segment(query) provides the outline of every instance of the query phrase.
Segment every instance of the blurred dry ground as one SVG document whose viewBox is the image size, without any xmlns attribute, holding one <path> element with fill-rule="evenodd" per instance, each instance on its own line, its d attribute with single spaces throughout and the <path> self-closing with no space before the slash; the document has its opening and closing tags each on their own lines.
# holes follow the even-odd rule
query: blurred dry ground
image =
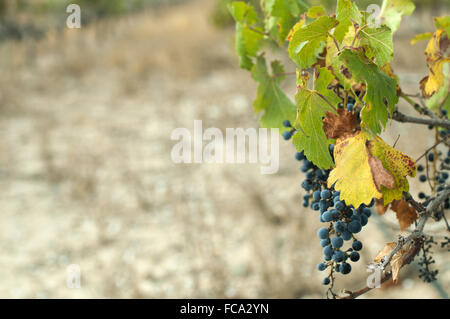
<svg viewBox="0 0 450 319">
<path fill-rule="evenodd" d="M 322 275 L 315 269 L 322 252 L 315 234 L 319 226 L 316 213 L 301 207 L 301 174 L 290 143 L 280 142 L 280 171 L 273 175 L 261 175 L 257 164 L 173 164 L 170 158 L 172 129 L 179 127 L 193 128 L 194 119 L 203 119 L 203 127 L 259 127 L 251 106 L 256 88 L 248 73 L 238 69 L 233 49 L 232 30 L 217 30 L 210 25 L 209 17 L 212 1 L 198 0 L 168 8 L 155 9 L 119 18 L 104 20 L 77 30 L 69 30 L 62 27 L 39 41 L 6 42 L 0 45 L 0 152 L 0 298 L 131 298 L 237 297 L 260 298 L 322 298 L 326 289 L 320 285 Z M 365 267 L 387 241 L 395 241 L 398 230 L 392 212 L 381 219 L 374 218 L 360 236 L 366 248 L 351 277 L 338 276 L 337 290 L 362 288 L 367 277 Z M 403 49 L 393 65 L 410 94 L 417 91 L 417 83 L 426 72 L 422 44 L 411 50 L 408 43 L 415 29 L 429 31 L 433 27 L 417 14 L 407 20 L 398 37 L 398 47 Z M 373 291 L 364 297 L 395 298 L 438 298 L 443 296 L 436 287 L 419 281 L 414 266 L 401 272 L 402 279 L 399 285 Z M 384 138 L 392 144 L 400 133 L 397 148 L 417 158 L 433 138 L 424 127 L 391 123 Z M 441 269 L 439 288 L 448 292 L 450 287 L 448 258 L 438 255 L 436 266 Z M 67 267 L 73 263 L 81 268 L 81 289 L 66 288 Z M 443 226 L 430 225 L 442 235 Z M 412 182 L 412 188 L 420 189 L 426 186 Z M 294 87 L 285 87 L 292 94 Z"/>
</svg>

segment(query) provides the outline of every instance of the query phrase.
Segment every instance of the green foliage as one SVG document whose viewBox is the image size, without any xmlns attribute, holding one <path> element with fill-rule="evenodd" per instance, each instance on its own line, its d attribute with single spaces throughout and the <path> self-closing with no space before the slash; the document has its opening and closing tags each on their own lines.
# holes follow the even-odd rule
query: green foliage
<svg viewBox="0 0 450 319">
<path fill-rule="evenodd" d="M 294 104 L 281 89 L 279 85 L 284 78 L 283 74 L 284 70 L 283 66 L 276 60 L 271 62 L 272 75 L 268 73 L 265 57 L 260 56 L 251 71 L 253 77 L 256 82 L 258 82 L 257 96 L 253 104 L 256 113 L 263 111 L 260 121 L 262 127 L 284 129 L 282 125 L 283 121 L 287 119 L 293 122 L 296 117 L 296 108 Z"/>
<path fill-rule="evenodd" d="M 360 12 L 354 3 L 349 0 L 338 0 L 337 5 L 336 14 L 336 18 L 340 24 L 336 28 L 334 34 L 338 41 L 342 41 L 349 29 L 352 25 L 352 21 L 357 22 L 355 23 L 361 24 L 362 17 Z"/>
<path fill-rule="evenodd" d="M 398 99 L 396 92 L 396 81 L 378 68 L 376 64 L 369 60 L 364 54 L 362 50 L 355 50 L 345 49 L 339 56 L 340 61 L 343 62 L 352 74 L 356 81 L 363 82 L 366 84 L 366 93 L 364 97 L 365 106 L 361 111 L 361 118 L 363 123 L 373 132 L 377 134 L 381 133 L 382 129 L 386 125 L 388 118 L 388 114 L 392 114 Z"/>
<path fill-rule="evenodd" d="M 334 141 L 326 137 L 322 121 L 327 111 L 335 112 L 340 102 L 350 96 L 356 100 L 354 108 L 360 110 L 361 128 L 371 136 L 380 134 L 393 114 L 398 101 L 397 78 L 390 68 L 390 63 L 393 58 L 393 34 L 400 24 L 402 16 L 411 14 L 415 5 L 409 0 L 384 0 L 380 12 L 381 19 L 374 24 L 372 12 L 366 12 L 367 6 L 360 10 L 352 0 L 337 0 L 335 15 L 327 15 L 325 8 L 330 8 L 329 3 L 322 6 L 316 5 L 309 7 L 299 0 L 260 0 L 258 9 L 242 1 L 233 2 L 228 7 L 236 23 L 236 33 L 235 44 L 241 68 L 251 71 L 253 77 L 258 83 L 258 93 L 254 103 L 255 112 L 263 112 L 260 120 L 263 127 L 282 128 L 281 124 L 285 119 L 295 123 L 296 132 L 293 137 L 293 143 L 298 151 L 304 151 L 308 159 L 318 167 L 327 169 L 333 167 L 333 161 L 328 151 L 328 145 Z M 295 114 L 295 106 L 280 87 L 284 71 L 279 62 L 272 62 L 272 75 L 268 72 L 263 50 L 275 47 L 286 50 L 289 57 L 298 66 L 297 74 L 302 74 L 299 81 L 295 98 L 297 112 Z M 450 18 L 435 18 L 435 23 L 438 28 L 446 30 L 450 27 Z M 430 107 L 436 107 L 445 97 L 447 91 L 443 88 L 430 103 Z"/>
<path fill-rule="evenodd" d="M 218 27 L 226 27 L 230 25 L 234 24 L 234 20 L 229 10 L 229 6 L 234 0 L 217 0 L 215 5 L 211 13 L 211 19 L 213 24 Z M 244 2 L 252 5 L 256 8 L 258 4 L 258 0 L 245 0 Z"/>
<path fill-rule="evenodd" d="M 288 50 L 290 58 L 301 68 L 308 68 L 317 60 L 317 56 L 325 45 L 329 31 L 339 23 L 336 19 L 326 16 L 322 16 L 305 26 L 295 30 L 290 41 Z"/>
<path fill-rule="evenodd" d="M 249 5 L 242 1 L 234 2 L 229 5 L 229 9 L 236 22 L 236 31 L 235 48 L 240 60 L 240 66 L 244 69 L 251 70 L 253 63 L 252 58 L 255 58 L 262 43 L 264 31 L 261 27 L 257 26 L 258 20 L 258 16 L 253 6 Z"/>
<path fill-rule="evenodd" d="M 411 0 L 385 0 L 381 9 L 382 14 L 382 18 L 387 26 L 394 32 L 396 31 L 400 24 L 403 15 L 409 15 L 415 10 L 415 6 Z"/>
<path fill-rule="evenodd" d="M 264 2 L 264 10 L 269 17 L 266 24 L 266 30 L 275 38 L 281 43 L 285 41 L 288 34 L 290 30 L 298 20 L 299 15 L 307 9 L 307 7 L 302 1 L 298 0 L 268 0 Z"/>
<path fill-rule="evenodd" d="M 390 29 L 386 26 L 382 26 L 378 28 L 366 28 L 360 31 L 361 38 L 367 41 L 367 47 L 366 47 L 369 51 L 369 57 L 375 57 L 375 63 L 381 67 L 385 64 L 390 62 L 393 58 L 393 48 L 392 33 Z"/>
<path fill-rule="evenodd" d="M 328 102 L 336 104 L 339 102 L 339 98 L 331 91 L 327 90 L 328 84 L 332 81 L 334 77 L 329 70 L 325 68 L 320 68 L 320 74 L 315 82 L 315 88 L 312 90 L 300 87 L 295 97 L 298 110 L 298 115 L 294 126 L 298 131 L 293 138 L 293 143 L 298 151 L 304 151 L 307 158 L 317 166 L 324 169 L 328 169 L 334 166 L 331 156 L 328 149 L 328 145 L 335 141 L 327 139 L 322 126 L 322 118 L 328 111 L 335 112 Z M 327 101 L 320 96 L 317 92 L 324 92 Z"/>
<path fill-rule="evenodd" d="M 436 29 L 442 29 L 448 34 L 446 35 L 450 35 L 450 16 L 443 16 L 441 17 L 437 17 L 433 20 L 435 20 L 435 25 Z"/>
<path fill-rule="evenodd" d="M 258 83 L 257 96 L 253 104 L 256 113 L 262 112 L 260 122 L 263 127 L 287 129 L 280 124 L 290 127 L 282 134 L 285 140 L 291 139 L 297 151 L 296 157 L 299 161 L 306 157 L 302 170 L 307 174 L 301 186 L 307 192 L 303 197 L 303 206 L 308 207 L 310 198 L 314 199 L 310 207 L 321 212 L 320 221 L 331 224 L 318 232 L 324 252 L 324 262 L 319 263 L 318 271 L 331 270 L 323 280 L 324 285 L 330 285 L 326 296 L 338 297 L 333 291 L 334 270 L 346 275 L 350 271 L 339 255 L 344 238 L 343 225 L 347 225 L 346 241 L 353 238 L 353 254 L 362 247 L 355 236 L 367 222 L 367 209 L 376 203 L 379 214 L 389 209 L 395 211 L 401 232 L 412 225 L 419 216 L 410 201 L 408 176 L 414 177 L 417 171 L 424 170 L 412 158 L 383 141 L 379 135 L 386 127 L 389 120 L 437 126 L 434 146 L 428 149 L 419 159 L 426 156 L 426 175 L 419 175 L 422 183 L 428 179 L 435 198 L 444 201 L 445 177 L 438 171 L 436 161 L 444 161 L 435 147 L 448 137 L 448 115 L 450 111 L 450 64 L 448 35 L 450 30 L 450 17 L 435 18 L 436 32 L 416 36 L 412 42 L 429 39 L 424 53 L 429 73 L 416 85 L 423 96 L 416 96 L 417 102 L 402 92 L 390 64 L 394 56 L 393 34 L 398 28 L 403 15 L 411 14 L 415 5 L 409 0 L 384 0 L 381 8 L 372 6 L 361 10 L 350 0 L 337 0 L 336 14 L 327 15 L 324 6 L 304 7 L 294 0 L 260 0 L 260 13 L 242 2 L 235 2 L 229 7 L 236 21 L 236 48 L 242 69 L 250 69 L 254 80 Z M 417 246 L 402 247 L 396 254 L 392 253 L 398 243 L 388 243 L 373 261 L 380 264 L 390 252 L 392 259 L 383 262 L 391 266 L 393 281 L 397 281 L 406 253 L 417 254 Z M 296 66 L 296 72 L 286 72 L 278 60 L 271 61 L 271 74 L 267 67 L 266 58 L 274 56 L 263 51 L 275 49 L 277 57 L 282 50 Z M 295 75 L 296 81 L 295 106 L 279 85 L 286 75 Z M 407 116 L 396 109 L 400 96 L 418 112 L 429 116 L 431 120 Z M 437 273 L 426 268 L 420 275 L 428 281 L 434 280 Z M 416 223 L 416 231 L 421 232 L 425 218 Z M 429 162 L 434 162 L 432 178 L 428 177 Z M 436 213 L 443 214 L 443 207 L 436 205 Z M 426 267 L 434 261 L 424 257 Z M 421 199 L 429 197 L 422 193 Z M 328 205 L 335 208 L 327 210 Z"/>
</svg>

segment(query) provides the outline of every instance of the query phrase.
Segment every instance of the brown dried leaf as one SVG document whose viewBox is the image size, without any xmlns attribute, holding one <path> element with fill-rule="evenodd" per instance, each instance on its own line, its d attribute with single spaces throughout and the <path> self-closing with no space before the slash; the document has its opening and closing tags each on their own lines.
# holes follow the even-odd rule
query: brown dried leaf
<svg viewBox="0 0 450 319">
<path fill-rule="evenodd" d="M 391 204 L 391 209 L 396 212 L 396 217 L 397 217 L 400 228 L 402 231 L 408 228 L 418 217 L 418 215 L 415 209 L 408 204 L 404 199 L 400 200 L 394 200 Z"/>
<path fill-rule="evenodd" d="M 377 190 L 381 192 L 381 185 L 382 185 L 389 189 L 393 189 L 395 186 L 395 180 L 393 176 L 384 168 L 382 163 L 381 160 L 374 156 L 369 155 L 369 166 L 370 166 L 374 182 L 377 189 Z"/>
<path fill-rule="evenodd" d="M 391 243 L 386 243 L 384 247 L 377 255 L 374 259 L 374 262 L 378 263 L 382 262 L 383 258 L 386 256 L 396 247 L 397 243 L 393 242 L 389 242 Z"/>
<path fill-rule="evenodd" d="M 384 215 L 388 208 L 388 206 L 385 206 L 384 203 L 384 199 L 382 198 L 380 199 L 375 199 L 375 203 L 377 210 L 378 214 L 380 215 Z"/>
<path fill-rule="evenodd" d="M 393 283 L 394 282 L 395 284 L 398 280 L 399 273 L 401 268 L 403 265 L 403 258 L 406 253 L 407 253 L 408 249 L 408 247 L 404 247 L 401 249 L 396 253 L 394 255 L 389 263 L 391 267 Z M 391 243 L 386 243 L 385 247 L 378 253 L 374 260 L 377 263 L 381 263 L 385 257 L 391 253 L 397 245 L 397 243 L 393 242 L 389 242 Z"/>
<path fill-rule="evenodd" d="M 335 139 L 343 137 L 349 135 L 353 135 L 360 130 L 360 128 L 357 121 L 357 117 L 356 113 L 350 112 L 345 109 L 338 108 L 338 115 L 331 112 L 327 112 L 326 116 L 323 120 L 323 128 L 327 138 L 331 139 Z"/>
<path fill-rule="evenodd" d="M 394 283 L 397 283 L 400 270 L 403 265 L 403 256 L 406 252 L 406 250 L 403 250 L 402 248 L 402 250 L 396 253 L 390 262 L 392 271 L 392 278 Z"/>
</svg>

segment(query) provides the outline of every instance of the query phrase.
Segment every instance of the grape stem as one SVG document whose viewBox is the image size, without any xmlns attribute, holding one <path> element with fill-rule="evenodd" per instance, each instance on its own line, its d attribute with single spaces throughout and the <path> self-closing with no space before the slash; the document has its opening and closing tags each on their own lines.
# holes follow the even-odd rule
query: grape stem
<svg viewBox="0 0 450 319">
<path fill-rule="evenodd" d="M 413 106 L 416 111 L 421 114 L 425 114 L 433 119 L 438 119 L 435 114 L 426 107 L 425 103 L 422 98 L 421 99 L 420 93 L 415 95 L 407 94 L 406 94 L 402 92 L 399 97 L 401 97 L 412 106 Z M 420 102 L 420 105 L 412 100 L 410 97 L 411 96 L 418 98 Z"/>
<path fill-rule="evenodd" d="M 335 111 L 337 112 L 337 108 L 324 96 L 319 92 L 314 90 L 314 93 L 318 95 L 320 97 L 331 106 L 334 110 Z"/>
<path fill-rule="evenodd" d="M 437 146 L 442 143 L 447 141 L 447 137 L 441 140 L 438 140 L 434 145 L 430 147 L 420 156 L 416 159 L 416 163 L 417 162 L 422 158 L 429 152 Z"/>
<path fill-rule="evenodd" d="M 420 239 L 416 239 L 414 244 L 411 249 L 407 252 L 403 258 L 403 265 L 410 264 L 419 251 L 421 246 L 422 246 L 422 242 Z M 354 299 L 362 295 L 375 288 L 376 287 L 371 287 L 367 286 L 355 292 L 343 289 L 343 293 L 347 294 L 347 296 L 343 296 L 337 298 L 339 299 Z M 384 274 L 384 275 L 380 280 L 380 285 L 381 285 L 387 281 L 392 278 L 392 272 L 388 272 Z"/>
<path fill-rule="evenodd" d="M 416 227 L 415 231 L 411 234 L 405 239 L 402 237 L 399 238 L 397 245 L 385 259 L 381 266 L 383 269 L 389 264 L 393 257 L 403 246 L 408 245 L 412 241 L 417 238 L 421 237 L 423 234 L 423 230 L 427 220 L 430 215 L 439 208 L 439 207 L 446 199 L 450 197 L 450 187 L 447 187 L 441 192 L 439 194 L 436 198 L 429 203 L 425 211 L 418 211 L 420 217 Z"/>
</svg>

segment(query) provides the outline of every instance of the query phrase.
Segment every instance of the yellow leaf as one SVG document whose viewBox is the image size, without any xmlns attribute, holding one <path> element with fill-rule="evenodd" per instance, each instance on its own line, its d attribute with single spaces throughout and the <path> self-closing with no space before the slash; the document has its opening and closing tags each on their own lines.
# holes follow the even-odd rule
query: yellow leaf
<svg viewBox="0 0 450 319">
<path fill-rule="evenodd" d="M 362 203 L 369 204 L 373 198 L 381 198 L 382 194 L 378 191 L 373 178 L 371 168 L 369 164 L 369 157 L 370 155 L 366 146 L 367 134 L 361 131 L 355 135 L 337 139 L 334 150 L 334 155 L 336 167 L 330 173 L 328 180 L 328 188 L 335 184 L 334 188 L 340 191 L 340 198 L 344 200 L 347 205 L 352 205 L 358 208 Z"/>
<path fill-rule="evenodd" d="M 413 45 L 420 41 L 428 39 L 430 39 L 432 35 L 432 33 L 428 32 L 427 33 L 417 34 L 410 42 L 411 45 Z"/>
<path fill-rule="evenodd" d="M 377 137 L 369 141 L 368 146 L 371 154 L 381 160 L 384 168 L 394 177 L 395 183 L 395 187 L 390 189 L 382 185 L 381 190 L 384 200 L 384 206 L 395 200 L 400 200 L 402 197 L 402 193 L 409 191 L 409 184 L 406 176 L 410 176 L 414 177 L 416 173 L 416 165 L 413 159 L 385 143 L 381 138 Z"/>
<path fill-rule="evenodd" d="M 420 87 L 422 92 L 422 96 L 429 97 L 435 93 L 444 83 L 444 75 L 442 71 L 442 67 L 444 63 L 450 62 L 450 57 L 444 57 L 445 50 L 448 44 L 448 38 L 444 30 L 438 29 L 433 35 L 426 48 L 425 53 L 426 57 L 427 65 L 431 73 L 420 81 Z"/>
<path fill-rule="evenodd" d="M 363 204 L 369 204 L 373 198 L 379 199 L 384 197 L 384 206 L 396 199 L 401 199 L 403 192 L 409 190 L 409 186 L 406 176 L 414 176 L 416 172 L 416 166 L 414 161 L 410 157 L 391 147 L 378 137 L 373 138 L 363 131 L 359 131 L 352 135 L 345 135 L 337 139 L 334 150 L 334 155 L 336 167 L 330 173 L 328 180 L 328 187 L 334 186 L 336 190 L 340 191 L 340 198 L 344 200 L 347 205 L 352 205 L 356 208 Z"/>
</svg>

